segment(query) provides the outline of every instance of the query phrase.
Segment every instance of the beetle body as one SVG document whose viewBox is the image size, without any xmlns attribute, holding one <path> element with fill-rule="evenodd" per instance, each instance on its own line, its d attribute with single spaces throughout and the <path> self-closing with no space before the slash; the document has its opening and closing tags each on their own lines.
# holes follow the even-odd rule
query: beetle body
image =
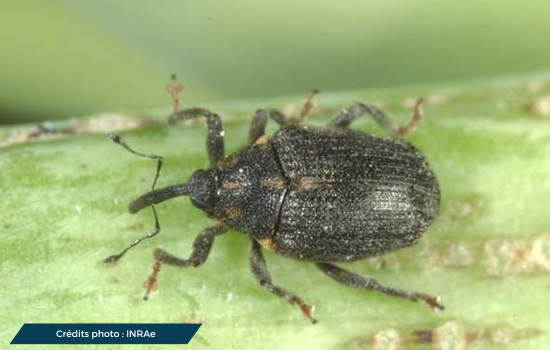
<svg viewBox="0 0 550 350">
<path fill-rule="evenodd" d="M 106 262 L 115 262 L 139 242 L 161 232 L 154 204 L 179 196 L 189 196 L 193 205 L 202 210 L 217 223 L 201 232 L 195 240 L 190 257 L 186 259 L 175 256 L 162 249 L 155 249 L 153 271 L 145 283 L 145 298 L 156 288 L 158 271 L 163 264 L 185 267 L 198 267 L 206 261 L 216 237 L 231 229 L 250 236 L 249 264 L 256 281 L 273 294 L 299 306 L 304 316 L 313 323 L 312 308 L 303 299 L 273 283 L 262 253 L 262 248 L 290 258 L 313 262 L 323 273 L 338 282 L 352 287 L 376 291 L 414 301 L 423 300 L 433 309 L 444 309 L 437 298 L 421 293 L 383 286 L 373 278 L 352 273 L 332 263 L 357 260 L 390 252 L 416 243 L 438 214 L 440 195 L 437 180 L 423 155 L 414 147 L 399 137 L 412 131 L 421 116 L 419 100 L 410 122 L 404 127 L 398 127 L 377 108 L 367 104 L 357 103 L 343 110 L 325 128 L 300 125 L 312 105 L 308 99 L 297 123 L 288 122 L 278 110 L 260 110 L 255 113 L 249 133 L 249 145 L 225 158 L 221 118 L 208 110 L 197 108 L 176 112 L 169 117 L 170 123 L 201 117 L 206 118 L 208 130 L 206 143 L 211 165 L 208 169 L 195 171 L 187 183 L 154 189 L 163 157 L 143 154 L 132 150 L 116 135 L 109 136 L 132 153 L 159 161 L 152 190 L 130 203 L 129 210 L 134 213 L 148 206 L 152 207 L 155 218 L 155 231 L 134 242 L 118 254 L 107 257 Z M 351 122 L 364 114 L 368 114 L 393 137 L 379 137 L 348 129 Z M 269 118 L 283 126 L 271 137 L 263 135 Z"/>
<path fill-rule="evenodd" d="M 233 229 L 250 235 L 264 247 L 279 254 L 294 258 L 318 262 L 330 261 L 334 262 L 356 260 L 389 252 L 415 243 L 437 215 L 440 199 L 437 181 L 426 160 L 412 145 L 400 139 L 374 136 L 347 129 L 332 129 L 298 125 L 290 125 L 282 128 L 271 138 L 262 138 L 257 142 L 224 159 L 200 176 L 207 181 L 217 177 L 217 181 L 205 198 L 203 192 L 191 193 L 192 201 L 199 202 L 202 209 L 207 202 L 207 212 Z"/>
</svg>

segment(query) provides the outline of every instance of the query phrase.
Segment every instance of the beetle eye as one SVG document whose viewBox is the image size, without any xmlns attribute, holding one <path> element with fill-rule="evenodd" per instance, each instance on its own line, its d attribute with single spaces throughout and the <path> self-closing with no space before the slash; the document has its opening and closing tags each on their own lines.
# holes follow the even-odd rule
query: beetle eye
<svg viewBox="0 0 550 350">
<path fill-rule="evenodd" d="M 208 205 L 204 202 L 196 198 L 192 197 L 191 196 L 191 201 L 194 206 L 202 210 L 205 210 L 207 206 Z"/>
</svg>

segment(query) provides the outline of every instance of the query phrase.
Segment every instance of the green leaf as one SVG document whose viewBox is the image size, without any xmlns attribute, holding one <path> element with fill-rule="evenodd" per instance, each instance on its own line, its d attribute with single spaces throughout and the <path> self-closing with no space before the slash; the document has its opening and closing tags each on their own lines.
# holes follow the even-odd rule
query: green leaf
<svg viewBox="0 0 550 350">
<path fill-rule="evenodd" d="M 425 96 L 425 117 L 409 140 L 427 156 L 439 179 L 443 198 L 439 218 L 418 246 L 348 265 L 351 270 L 376 277 L 383 284 L 441 296 L 447 310 L 434 314 L 424 305 L 337 285 L 308 264 L 265 253 L 274 281 L 316 306 L 317 325 L 311 325 L 303 320 L 298 309 L 274 297 L 253 282 L 247 263 L 248 238 L 236 232 L 218 237 L 207 263 L 199 269 L 164 268 L 160 275 L 160 291 L 143 302 L 141 283 L 150 272 L 153 248 L 160 246 L 180 256 L 188 256 L 196 234 L 212 223 L 184 197 L 158 205 L 162 234 L 135 247 L 116 266 L 105 266 L 101 261 L 153 229 L 153 215 L 146 210 L 136 215 L 127 214 L 127 203 L 150 188 L 156 166 L 154 161 L 135 157 L 108 140 L 102 132 L 127 129 L 122 135 L 134 149 L 165 156 L 159 187 L 185 181 L 195 169 L 208 166 L 204 147 L 205 129 L 199 122 L 172 128 L 161 123 L 165 111 L 143 117 L 98 116 L 52 125 L 63 133 L 30 136 L 33 126 L 20 126 L 0 129 L 1 212 L 2 243 L 0 247 L 2 283 L 0 303 L 1 344 L 8 344 L 24 322 L 176 322 L 199 321 L 204 323 L 189 347 L 256 349 L 383 349 L 432 348 L 437 349 L 500 348 L 509 342 L 522 349 L 540 349 L 550 343 L 548 272 L 550 268 L 550 218 L 547 211 L 550 194 L 550 119 L 545 105 L 550 89 L 550 75 L 442 86 L 421 86 L 402 89 L 348 92 L 318 96 L 319 108 L 307 122 L 321 126 L 338 110 L 354 101 L 377 102 L 398 123 L 406 123 L 414 97 Z M 301 97 L 239 102 L 222 106 L 209 106 L 224 116 L 227 153 L 232 152 L 245 145 L 250 116 L 255 109 L 268 106 L 299 111 Z M 369 118 L 363 118 L 353 127 L 368 132 L 382 133 Z M 113 349 L 119 346 L 94 346 L 90 348 Z"/>
</svg>

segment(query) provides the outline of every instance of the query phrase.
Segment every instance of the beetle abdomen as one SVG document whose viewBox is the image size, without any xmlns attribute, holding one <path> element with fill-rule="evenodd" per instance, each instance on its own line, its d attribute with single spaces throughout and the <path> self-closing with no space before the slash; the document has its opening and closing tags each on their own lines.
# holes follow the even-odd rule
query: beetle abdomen
<svg viewBox="0 0 550 350">
<path fill-rule="evenodd" d="M 282 204 L 278 229 L 272 240 L 277 252 L 297 258 L 316 261 L 349 261 L 377 255 L 414 244 L 435 218 L 439 207 L 439 192 L 436 178 L 422 155 L 412 146 L 403 140 L 391 138 L 382 138 L 346 129 L 331 129 L 292 125 L 280 130 L 271 141 L 288 184 L 288 190 Z"/>
</svg>

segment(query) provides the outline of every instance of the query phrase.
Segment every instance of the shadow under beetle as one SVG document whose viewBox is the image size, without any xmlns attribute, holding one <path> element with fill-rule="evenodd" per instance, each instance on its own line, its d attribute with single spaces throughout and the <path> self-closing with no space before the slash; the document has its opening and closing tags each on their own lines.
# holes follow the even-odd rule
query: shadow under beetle
<svg viewBox="0 0 550 350">
<path fill-rule="evenodd" d="M 158 234 L 160 229 L 154 204 L 179 196 L 189 196 L 193 205 L 218 222 L 201 232 L 194 241 L 192 254 L 187 260 L 177 257 L 161 249 L 154 250 L 153 272 L 144 283 L 146 300 L 151 290 L 157 289 L 157 276 L 162 264 L 184 267 L 198 267 L 206 261 L 216 237 L 231 229 L 247 234 L 250 238 L 249 262 L 252 273 L 259 284 L 275 295 L 299 306 L 305 318 L 314 323 L 311 306 L 300 297 L 273 283 L 262 253 L 262 248 L 290 258 L 313 262 L 321 271 L 339 283 L 352 287 L 380 292 L 413 301 L 423 300 L 433 309 L 444 309 L 437 297 L 384 286 L 371 277 L 355 274 L 333 264 L 373 257 L 415 244 L 437 215 L 440 202 L 438 183 L 424 156 L 415 148 L 400 137 L 412 131 L 421 117 L 421 99 L 417 103 L 408 126 L 398 127 L 377 108 L 369 104 L 356 103 L 343 110 L 325 127 L 300 125 L 312 107 L 312 94 L 306 101 L 298 119 L 290 120 L 277 110 L 269 109 L 258 110 L 253 118 L 246 147 L 225 158 L 222 122 L 217 114 L 198 108 L 178 110 L 180 86 L 174 80 L 169 87 L 174 103 L 174 112 L 169 118 L 170 124 L 201 117 L 206 119 L 208 131 L 206 145 L 210 163 L 210 169 L 195 171 L 187 183 L 155 189 L 163 159 L 159 156 L 142 154 L 131 149 L 119 136 L 110 134 L 111 139 L 137 155 L 158 160 L 157 171 L 151 191 L 130 203 L 129 210 L 133 214 L 148 206 L 152 208 L 155 219 L 155 230 L 136 241 L 121 252 L 105 259 L 106 264 L 115 262 L 140 241 Z M 391 137 L 379 137 L 348 129 L 351 122 L 368 113 Z M 282 126 L 273 136 L 265 136 L 264 131 L 269 118 Z"/>
</svg>

